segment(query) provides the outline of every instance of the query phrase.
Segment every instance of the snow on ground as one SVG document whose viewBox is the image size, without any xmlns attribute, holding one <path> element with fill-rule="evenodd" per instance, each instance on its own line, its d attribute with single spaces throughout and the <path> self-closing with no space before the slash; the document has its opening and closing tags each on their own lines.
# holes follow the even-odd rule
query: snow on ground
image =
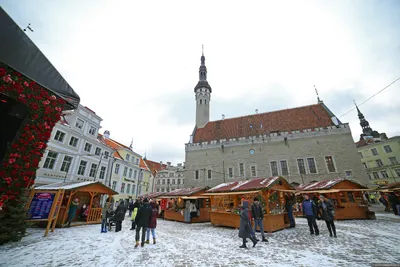
<svg viewBox="0 0 400 267">
<path fill-rule="evenodd" d="M 221 227 L 214 227 L 210 223 L 200 224 L 188 224 L 159 220 L 157 230 L 158 237 L 156 245 L 150 244 L 134 249 L 135 240 L 134 231 L 130 231 L 130 222 L 127 217 L 123 225 L 123 229 L 120 233 L 110 232 L 104 234 L 100 233 L 100 225 L 96 225 L 57 229 L 45 238 L 43 237 L 44 229 L 29 229 L 30 235 L 26 237 L 19 243 L 8 244 L 0 247 L 0 267 L 25 266 L 105 266 L 109 267 L 120 266 L 353 266 L 369 266 L 373 263 L 400 263 L 400 234 L 398 230 L 400 225 L 400 217 L 389 214 L 378 213 L 377 220 L 356 220 L 336 222 L 338 239 L 330 238 L 324 221 L 317 221 L 321 232 L 321 236 L 310 236 L 306 219 L 296 219 L 297 225 L 295 229 L 288 229 L 276 232 L 269 236 L 269 243 L 260 243 L 254 248 L 240 249 L 241 241 L 238 237 L 238 230 Z"/>
</svg>

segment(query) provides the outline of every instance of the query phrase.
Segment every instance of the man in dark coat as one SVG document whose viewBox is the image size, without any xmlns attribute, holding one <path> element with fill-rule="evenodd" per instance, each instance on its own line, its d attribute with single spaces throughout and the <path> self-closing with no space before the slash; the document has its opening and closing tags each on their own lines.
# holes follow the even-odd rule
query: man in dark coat
<svg viewBox="0 0 400 267">
<path fill-rule="evenodd" d="M 265 238 L 263 222 L 264 216 L 263 210 L 258 200 L 258 198 L 254 198 L 254 201 L 251 207 L 251 212 L 254 222 L 254 233 L 256 233 L 257 227 L 257 225 L 260 229 L 261 234 L 263 243 L 264 242 L 268 242 L 269 241 Z"/>
<path fill-rule="evenodd" d="M 124 220 L 127 208 L 126 207 L 124 203 L 124 200 L 121 200 L 115 212 L 115 216 L 114 216 L 116 223 L 116 232 L 118 232 L 122 230 L 122 221 Z"/>
<path fill-rule="evenodd" d="M 249 214 L 248 208 L 249 204 L 248 201 L 243 201 L 242 204 L 242 210 L 240 216 L 240 220 L 239 237 L 242 238 L 243 242 L 242 246 L 239 247 L 242 248 L 247 248 L 246 244 L 247 240 L 245 239 L 250 238 L 253 243 L 253 247 L 257 244 L 257 240 L 252 236 L 251 235 L 251 227 L 249 219 Z"/>
<path fill-rule="evenodd" d="M 400 201 L 396 194 L 394 192 L 390 192 L 392 193 L 389 193 L 388 200 L 389 198 L 389 203 L 391 204 L 393 211 L 395 215 L 400 215 L 398 212 L 397 207 L 399 204 L 400 206 Z"/>
<path fill-rule="evenodd" d="M 154 200 L 150 200 L 150 204 L 152 211 L 152 212 L 148 228 L 147 229 L 147 235 L 146 244 L 149 244 L 150 242 L 150 232 L 151 232 L 153 239 L 153 244 L 156 244 L 156 234 L 155 230 L 157 225 L 157 219 L 159 210 L 159 206 Z"/>
<path fill-rule="evenodd" d="M 129 217 L 133 216 L 132 215 L 132 211 L 134 210 L 134 204 L 132 200 L 129 204 L 128 211 L 129 209 Z"/>
<path fill-rule="evenodd" d="M 334 222 L 334 208 L 331 202 L 322 195 L 319 198 L 320 200 L 318 204 L 318 210 L 320 211 L 322 219 L 325 220 L 328 229 L 330 234 L 330 237 L 334 236 L 336 239 L 336 230 Z"/>
<path fill-rule="evenodd" d="M 304 195 L 304 200 L 302 204 L 303 215 L 305 215 L 307 219 L 311 235 L 314 235 L 314 232 L 317 237 L 319 234 L 319 230 L 316 222 L 317 212 L 318 212 L 316 204 L 310 199 L 308 195 Z"/>
<path fill-rule="evenodd" d="M 286 194 L 285 197 L 285 207 L 288 214 L 290 225 L 291 228 L 294 228 L 295 226 L 295 221 L 293 215 L 293 214 L 294 196 L 291 194 Z"/>
<path fill-rule="evenodd" d="M 142 248 L 144 246 L 147 229 L 149 225 L 151 219 L 152 209 L 149 204 L 149 202 L 147 198 L 143 199 L 143 204 L 139 209 L 135 219 L 136 225 L 136 238 L 135 236 L 136 242 L 135 247 L 136 249 L 139 245 L 140 230 L 142 229 L 141 244 Z"/>
</svg>

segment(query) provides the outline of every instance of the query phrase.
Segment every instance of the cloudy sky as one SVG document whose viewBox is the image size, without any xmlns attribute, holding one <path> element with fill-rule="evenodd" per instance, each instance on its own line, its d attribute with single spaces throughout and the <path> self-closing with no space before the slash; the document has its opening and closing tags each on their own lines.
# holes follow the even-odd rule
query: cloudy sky
<svg viewBox="0 0 400 267">
<path fill-rule="evenodd" d="M 27 33 L 80 96 L 82 104 L 92 109 L 103 118 L 103 130 L 111 130 L 111 137 L 128 145 L 133 137 L 134 150 L 152 160 L 176 163 L 184 161 L 184 144 L 189 140 L 195 121 L 194 87 L 197 83 L 202 44 L 204 44 L 209 83 L 213 89 L 211 101 L 211 120 L 219 120 L 224 113 L 227 118 L 254 113 L 255 108 L 262 112 L 313 104 L 317 101 L 313 86 L 317 87 L 322 100 L 343 122 L 350 122 L 354 138 L 358 139 L 360 132 L 356 110 L 342 116 L 354 107 L 353 100 L 361 103 L 400 76 L 400 1 L 344 0 L 338 1 L 146 1 L 66 0 L 62 1 L 38 0 L 0 0 L 0 4 L 23 29 L 30 22 L 34 31 Z M 360 107 L 373 128 L 390 136 L 400 135 L 400 80 Z"/>
</svg>

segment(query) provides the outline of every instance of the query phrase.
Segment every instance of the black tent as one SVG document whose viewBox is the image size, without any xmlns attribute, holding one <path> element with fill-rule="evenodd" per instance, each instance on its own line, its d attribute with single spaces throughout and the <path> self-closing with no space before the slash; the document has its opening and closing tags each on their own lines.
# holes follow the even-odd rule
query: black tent
<svg viewBox="0 0 400 267">
<path fill-rule="evenodd" d="M 46 57 L 24 32 L 0 6 L 0 62 L 4 63 L 55 94 L 63 98 L 68 104 L 63 108 L 66 110 L 74 109 L 78 107 L 80 101 L 79 97 Z"/>
</svg>

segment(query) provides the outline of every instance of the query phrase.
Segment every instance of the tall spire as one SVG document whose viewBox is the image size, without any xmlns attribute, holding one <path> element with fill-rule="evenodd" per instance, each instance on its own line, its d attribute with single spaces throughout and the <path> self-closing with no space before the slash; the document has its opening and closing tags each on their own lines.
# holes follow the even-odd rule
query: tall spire
<svg viewBox="0 0 400 267">
<path fill-rule="evenodd" d="M 360 126 L 362 127 L 363 133 L 364 135 L 371 136 L 373 131 L 372 130 L 369 125 L 369 123 L 365 118 L 363 114 L 362 114 L 355 101 L 353 100 L 354 103 L 356 107 L 358 113 L 358 117 L 360 121 Z"/>
<path fill-rule="evenodd" d="M 129 148 L 132 149 L 133 149 L 133 139 L 132 137 L 131 142 Z"/>
<path fill-rule="evenodd" d="M 195 91 L 200 88 L 206 88 L 210 90 L 211 93 L 211 88 L 207 81 L 207 69 L 205 63 L 204 49 L 204 45 L 202 45 L 202 49 L 201 64 L 199 70 L 199 81 L 195 88 Z"/>
</svg>

